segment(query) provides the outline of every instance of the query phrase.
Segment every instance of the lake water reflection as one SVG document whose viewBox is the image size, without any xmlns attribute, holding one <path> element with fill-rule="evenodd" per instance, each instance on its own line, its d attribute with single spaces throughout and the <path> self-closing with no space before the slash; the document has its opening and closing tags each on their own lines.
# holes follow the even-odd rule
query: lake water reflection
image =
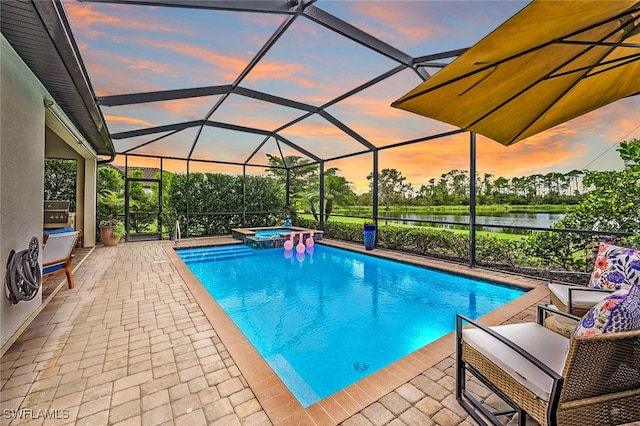
<svg viewBox="0 0 640 426">
<path fill-rule="evenodd" d="M 495 213 L 490 216 L 484 215 L 476 215 L 476 225 L 500 225 L 530 227 L 547 228 L 564 216 L 564 213 L 547 213 L 543 212 L 537 213 L 517 213 L 512 212 L 503 214 Z M 409 212 L 387 212 L 381 211 L 379 216 L 399 219 L 418 220 L 429 220 L 443 222 L 469 223 L 469 215 L 465 214 L 432 214 Z"/>
</svg>

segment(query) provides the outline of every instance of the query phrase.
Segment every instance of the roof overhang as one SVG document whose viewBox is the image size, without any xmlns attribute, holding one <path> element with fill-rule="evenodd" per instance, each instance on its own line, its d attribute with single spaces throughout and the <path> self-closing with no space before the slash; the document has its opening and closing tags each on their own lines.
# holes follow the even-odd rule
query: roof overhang
<svg viewBox="0 0 640 426">
<path fill-rule="evenodd" d="M 0 2 L 0 27 L 3 35 L 52 96 L 54 100 L 98 155 L 113 157 L 115 152 L 111 139 L 76 45 L 61 4 L 56 0 L 14 0 Z"/>
</svg>

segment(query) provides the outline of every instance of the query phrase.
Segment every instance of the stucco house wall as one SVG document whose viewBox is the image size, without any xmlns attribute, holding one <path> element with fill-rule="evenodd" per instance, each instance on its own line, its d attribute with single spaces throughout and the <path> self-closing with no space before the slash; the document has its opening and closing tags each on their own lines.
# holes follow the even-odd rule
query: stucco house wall
<svg viewBox="0 0 640 426">
<path fill-rule="evenodd" d="M 3 346 L 38 308 L 42 300 L 40 291 L 33 300 L 13 305 L 5 296 L 4 273 L 7 260 L 12 249 L 19 251 L 27 248 L 30 238 L 34 236 L 41 242 L 42 238 L 43 202 L 44 143 L 45 137 L 45 107 L 43 101 L 47 96 L 47 92 L 18 56 L 3 36 L 2 38 L 0 62 L 0 259 L 2 267 L 3 289 L 0 304 L 0 342 Z"/>
<path fill-rule="evenodd" d="M 6 297 L 6 287 L 4 283 L 5 268 L 11 250 L 20 251 L 26 249 L 32 236 L 42 243 L 43 227 L 44 175 L 45 141 L 54 140 L 50 149 L 60 156 L 79 159 L 83 163 L 78 182 L 83 187 L 78 195 L 84 205 L 82 213 L 82 224 L 86 247 L 94 245 L 95 225 L 95 188 L 96 160 L 88 149 L 78 146 L 74 147 L 70 140 L 79 145 L 77 139 L 70 138 L 72 129 L 60 125 L 60 119 L 46 108 L 43 100 L 52 98 L 46 89 L 26 65 L 4 37 L 0 35 L 0 131 L 0 259 L 2 283 L 0 302 L 0 355 L 6 350 L 12 341 L 39 311 L 42 303 L 40 290 L 33 300 L 20 302 L 14 305 Z M 41 265 L 42 253 L 40 249 L 39 260 Z M 60 128 L 66 128 L 68 135 Z M 82 148 L 87 152 L 82 154 Z"/>
</svg>

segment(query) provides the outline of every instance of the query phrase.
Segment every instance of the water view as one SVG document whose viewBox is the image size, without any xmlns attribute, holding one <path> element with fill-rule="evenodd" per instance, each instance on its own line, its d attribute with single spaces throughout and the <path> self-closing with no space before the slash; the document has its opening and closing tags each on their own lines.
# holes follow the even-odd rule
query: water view
<svg viewBox="0 0 640 426">
<path fill-rule="evenodd" d="M 531 212 L 510 212 L 508 213 L 493 213 L 490 215 L 476 215 L 476 224 L 481 225 L 497 225 L 547 228 L 563 217 L 565 213 Z M 436 214 L 417 212 L 388 212 L 382 211 L 379 216 L 391 218 L 411 220 L 424 220 L 442 222 L 446 222 L 469 223 L 469 214 Z"/>
</svg>

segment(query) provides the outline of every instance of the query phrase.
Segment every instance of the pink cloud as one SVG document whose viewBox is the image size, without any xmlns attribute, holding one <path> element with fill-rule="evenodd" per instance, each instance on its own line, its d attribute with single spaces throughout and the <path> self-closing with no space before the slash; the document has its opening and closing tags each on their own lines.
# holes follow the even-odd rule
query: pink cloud
<svg viewBox="0 0 640 426">
<path fill-rule="evenodd" d="M 248 64 L 249 59 L 245 57 L 234 56 L 213 51 L 209 49 L 194 45 L 180 42 L 173 41 L 139 40 L 139 43 L 145 45 L 151 45 L 156 48 L 169 50 L 180 54 L 194 58 L 205 63 L 213 66 L 219 70 L 219 77 L 224 80 L 230 82 L 236 79 Z M 261 80 L 265 79 L 272 80 L 284 79 L 291 80 L 303 86 L 314 86 L 314 81 L 301 77 L 309 72 L 308 66 L 297 63 L 288 63 L 276 61 L 270 61 L 263 59 L 251 72 L 246 80 Z"/>
<path fill-rule="evenodd" d="M 575 119 L 570 122 L 573 125 L 578 126 L 611 142 L 618 142 L 625 139 L 629 140 L 639 136 L 640 123 L 638 120 L 638 113 L 640 110 L 640 96 L 636 96 L 620 100 L 586 114 Z"/>
<path fill-rule="evenodd" d="M 111 124 L 124 124 L 134 126 L 147 127 L 151 126 L 155 126 L 155 124 L 144 120 L 131 117 L 105 114 L 104 116 L 105 120 Z"/>
<path fill-rule="evenodd" d="M 148 77 L 149 73 L 175 78 L 180 76 L 176 71 L 180 70 L 173 64 L 166 64 L 149 60 L 144 60 L 124 54 L 119 54 L 108 51 L 93 49 L 83 50 L 83 58 L 97 95 L 104 96 L 127 93 L 136 93 L 164 89 L 155 84 Z M 120 78 L 113 78 L 117 74 Z"/>
<path fill-rule="evenodd" d="M 144 19 L 140 19 L 139 15 L 130 12 L 133 10 L 127 6 L 116 5 L 100 6 L 92 4 L 84 4 L 73 1 L 65 1 L 64 6 L 70 21 L 76 29 L 81 29 L 90 39 L 108 34 L 95 28 L 99 26 L 138 30 L 170 33 L 177 34 L 192 34 L 184 28 L 182 28 L 156 22 L 148 19 L 150 15 L 146 15 Z M 103 12 L 98 9 L 109 7 L 110 13 Z"/>
<path fill-rule="evenodd" d="M 434 20 L 428 21 L 430 5 L 426 2 L 404 2 L 402 8 L 395 2 L 367 2 L 361 4 L 357 2 L 354 6 L 357 14 L 364 15 L 367 19 L 358 24 L 365 30 L 375 36 L 392 44 L 413 44 L 421 42 L 430 38 L 439 36 L 445 33 L 444 29 Z"/>
<path fill-rule="evenodd" d="M 346 134 L 331 124 L 321 124 L 304 121 L 288 128 L 281 133 L 286 134 L 287 137 L 294 139 L 295 138 L 313 139 L 320 141 L 330 140 L 335 141 L 345 140 Z"/>
</svg>

